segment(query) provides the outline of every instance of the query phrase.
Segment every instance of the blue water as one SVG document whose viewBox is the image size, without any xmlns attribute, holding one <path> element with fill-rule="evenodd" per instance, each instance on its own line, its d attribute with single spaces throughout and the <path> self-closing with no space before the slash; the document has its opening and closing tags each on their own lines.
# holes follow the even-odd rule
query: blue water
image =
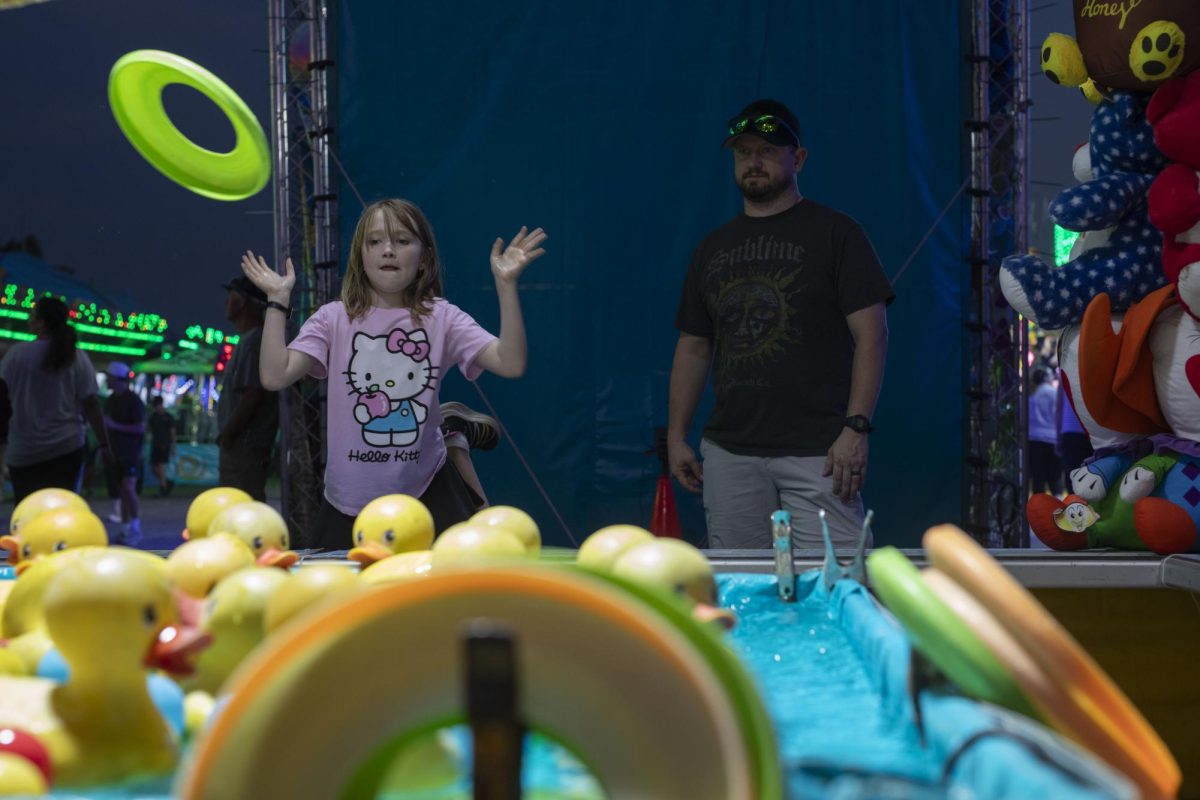
<svg viewBox="0 0 1200 800">
<path fill-rule="evenodd" d="M 905 789 L 903 793 L 879 793 L 879 797 L 942 797 L 943 790 L 930 785 L 939 779 L 939 767 L 920 745 L 916 729 L 906 720 L 889 719 L 867 666 L 841 626 L 835 623 L 826 594 L 819 590 L 815 575 L 803 576 L 798 582 L 797 601 L 787 604 L 778 599 L 774 575 L 733 574 L 718 576 L 720 604 L 735 611 L 739 623 L 728 635 L 731 644 L 756 679 L 774 724 L 788 785 L 794 796 L 838 796 L 838 786 L 868 782 Z M 846 796 L 865 796 L 856 790 Z"/>
</svg>

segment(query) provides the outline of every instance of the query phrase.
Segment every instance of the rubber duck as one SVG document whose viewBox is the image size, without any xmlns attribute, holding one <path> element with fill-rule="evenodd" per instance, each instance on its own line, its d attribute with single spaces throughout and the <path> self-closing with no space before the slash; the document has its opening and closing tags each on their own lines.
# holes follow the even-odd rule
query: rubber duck
<svg viewBox="0 0 1200 800">
<path fill-rule="evenodd" d="M 10 556 L 10 562 L 14 564 L 16 575 L 21 575 L 35 559 L 74 547 L 85 546 L 107 546 L 109 542 L 103 522 L 87 507 L 66 506 L 48 510 L 22 523 L 20 536 L 7 537 L 17 543 L 18 547 Z"/>
<path fill-rule="evenodd" d="M 490 527 L 502 528 L 514 534 L 522 544 L 529 555 L 537 556 L 541 548 L 541 540 L 540 531 L 536 523 L 530 515 L 520 509 L 510 506 L 491 506 L 478 512 L 469 519 L 470 523 Z"/>
<path fill-rule="evenodd" d="M 168 555 L 166 562 L 168 572 L 177 587 L 192 597 L 203 599 L 223 577 L 238 570 L 255 564 L 254 554 L 242 540 L 229 534 L 192 539 L 179 546 Z"/>
<path fill-rule="evenodd" d="M 162 569 L 125 548 L 107 548 L 94 553 L 81 549 L 56 556 L 63 559 L 74 551 L 83 555 L 63 564 L 46 589 L 43 601 L 47 630 L 70 667 L 70 679 L 62 685 L 42 678 L 0 678 L 0 724 L 22 728 L 40 739 L 50 754 L 57 786 L 88 786 L 168 773 L 175 767 L 179 751 L 176 737 L 151 700 L 146 683 L 146 666 L 158 666 L 172 673 L 186 674 L 197 649 L 205 645 L 204 637 L 183 635 L 173 625 L 176 615 L 170 580 Z"/>
<path fill-rule="evenodd" d="M 287 569 L 299 561 L 299 556 L 288 548 L 288 531 L 286 523 L 278 511 L 263 502 L 251 501 L 228 506 L 213 518 L 208 527 L 208 536 L 226 533 L 241 539 L 252 551 L 258 564 L 262 566 L 274 566 Z"/>
<path fill-rule="evenodd" d="M 265 631 L 269 635 L 306 610 L 321 605 L 327 600 L 352 592 L 362 590 L 364 586 L 353 569 L 344 566 L 326 565 L 301 566 L 275 591 L 267 601 L 264 618 Z"/>
<path fill-rule="evenodd" d="M 638 526 L 621 524 L 609 526 L 597 530 L 584 540 L 576 556 L 577 563 L 583 567 L 611 573 L 614 562 L 627 550 L 639 544 L 653 541 L 655 537 L 652 533 Z"/>
<path fill-rule="evenodd" d="M 347 555 L 349 559 L 365 566 L 399 553 L 429 549 L 433 542 L 435 533 L 433 517 L 425 505 L 417 498 L 402 494 L 392 494 L 379 497 L 367 504 L 356 517 L 353 527 L 354 546 Z"/>
<path fill-rule="evenodd" d="M 216 695 L 228 677 L 244 658 L 262 642 L 266 634 L 264 622 L 266 605 L 271 595 L 290 579 L 290 575 L 282 570 L 268 567 L 254 566 L 241 569 L 223 578 L 209 594 L 201 629 L 212 637 L 212 644 L 200 653 L 196 661 L 194 674 L 182 680 L 181 684 L 186 691 L 201 691 Z"/>
<path fill-rule="evenodd" d="M 10 753 L 0 753 L 0 796 L 19 797 L 39 797 L 47 794 L 49 787 L 44 775 L 28 760 L 18 755 Z"/>
<path fill-rule="evenodd" d="M 0 536 L 0 549 L 19 554 L 22 540 L 20 535 L 22 528 L 42 514 L 53 510 L 65 508 L 77 508 L 91 512 L 86 500 L 76 494 L 67 490 L 55 488 L 48 488 L 35 491 L 24 498 L 14 509 L 9 522 L 9 535 Z M 17 559 L 10 556 L 11 563 L 16 563 Z"/>
<path fill-rule="evenodd" d="M 735 616 L 726 609 L 717 606 L 717 590 L 713 570 L 705 555 L 690 544 L 676 539 L 656 538 L 651 541 L 633 546 L 617 558 L 611 570 L 614 575 L 643 585 L 659 587 L 676 593 L 693 605 L 693 616 L 704 622 L 714 622 L 729 630 L 735 623 Z"/>
<path fill-rule="evenodd" d="M 34 561 L 14 583 L 0 616 L 0 637 L 6 640 L 5 652 L 9 656 L 14 656 L 20 661 L 20 675 L 35 675 L 43 657 L 54 646 L 46 630 L 43 601 L 48 586 L 63 566 L 74 559 L 87 558 L 90 553 L 98 554 L 104 549 L 95 547 L 80 547 Z"/>
<path fill-rule="evenodd" d="M 370 586 L 401 582 L 428 577 L 432 570 L 432 552 L 428 550 L 418 550 L 394 555 L 371 564 L 362 569 L 359 576 L 361 581 Z"/>
<path fill-rule="evenodd" d="M 217 487 L 200 493 L 189 506 L 182 537 L 187 540 L 208 536 L 210 523 L 221 511 L 230 506 L 253 501 L 252 497 L 243 490 L 231 487 Z"/>
<path fill-rule="evenodd" d="M 526 559 L 528 553 L 523 542 L 507 528 L 481 525 L 470 522 L 463 522 L 449 527 L 434 541 L 432 549 L 432 568 L 434 572 L 449 568 L 467 568 Z"/>
</svg>

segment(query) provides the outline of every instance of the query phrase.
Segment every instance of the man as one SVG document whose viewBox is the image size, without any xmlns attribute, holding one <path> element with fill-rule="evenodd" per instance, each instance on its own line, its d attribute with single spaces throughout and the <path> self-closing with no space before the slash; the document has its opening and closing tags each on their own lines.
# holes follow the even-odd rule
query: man
<svg viewBox="0 0 1200 800">
<path fill-rule="evenodd" d="M 130 389 L 131 368 L 123 362 L 112 362 L 107 369 L 107 384 L 112 393 L 104 400 L 104 419 L 112 454 L 112 462 L 107 466 L 112 470 L 119 506 L 119 528 L 114 543 L 132 547 L 137 545 L 143 536 L 140 525 L 137 485 L 142 471 L 142 452 L 145 424 L 145 407 L 140 397 Z"/>
<path fill-rule="evenodd" d="M 668 450 L 671 473 L 688 491 L 703 492 L 710 548 L 769 548 L 771 540 L 769 515 L 780 507 L 792 513 L 792 537 L 799 548 L 821 547 L 819 509 L 825 509 L 834 545 L 847 548 L 856 542 L 864 516 L 859 492 L 866 483 L 869 434 L 888 347 L 885 307 L 895 296 L 867 237 L 854 219 L 801 196 L 796 179 L 807 158 L 797 119 L 781 102 L 758 99 L 732 119 L 724 146 L 733 150 L 734 179 L 743 196 L 743 213 L 707 236 L 695 250 L 684 284 L 676 324 L 680 332 L 670 378 Z M 699 458 L 685 440 L 712 366 L 716 403 L 704 429 Z"/>
<path fill-rule="evenodd" d="M 278 425 L 278 393 L 263 390 L 259 375 L 259 357 L 262 329 L 267 299 L 264 293 L 244 276 L 238 276 L 223 286 L 227 290 L 226 317 L 239 331 L 239 340 L 226 367 L 217 411 L 220 484 L 243 489 L 256 500 L 265 502 L 265 485 Z"/>
<path fill-rule="evenodd" d="M 174 417 L 165 410 L 162 395 L 155 395 L 151 400 L 152 411 L 148 419 L 148 425 L 151 435 L 150 462 L 152 472 L 158 483 L 160 496 L 168 496 L 175 483 L 168 478 L 166 472 L 168 464 L 174 452 L 176 442 Z"/>
</svg>

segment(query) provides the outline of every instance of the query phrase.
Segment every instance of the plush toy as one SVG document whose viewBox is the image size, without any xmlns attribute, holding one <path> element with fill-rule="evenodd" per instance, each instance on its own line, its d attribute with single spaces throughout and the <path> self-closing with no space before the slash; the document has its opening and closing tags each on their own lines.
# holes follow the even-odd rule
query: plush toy
<svg viewBox="0 0 1200 800">
<path fill-rule="evenodd" d="M 1084 253 L 1057 268 L 1030 254 L 1013 255 L 1003 259 L 999 280 L 1002 292 L 1014 309 L 1046 330 L 1078 323 L 1092 298 L 1103 291 L 1110 295 L 1115 309 L 1122 310 L 1163 284 L 1160 235 L 1149 222 L 1146 206 L 1147 190 L 1165 162 L 1153 141 L 1153 133 L 1145 118 L 1145 96 L 1121 91 L 1098 105 L 1093 115 L 1089 140 L 1090 180 L 1061 192 L 1050 206 L 1050 214 L 1061 227 L 1095 237 Z"/>
<path fill-rule="evenodd" d="M 1200 3 L 1189 0 L 1073 0 L 1077 40 L 1063 34 L 1052 34 L 1043 42 L 1041 58 L 1043 72 L 1054 82 L 1082 88 L 1089 97 L 1108 96 L 1112 90 L 1152 92 L 1164 81 L 1174 76 L 1185 75 L 1200 65 Z"/>
<path fill-rule="evenodd" d="M 1109 321 L 1107 296 L 1100 295 L 1090 304 L 1078 337 L 1077 376 L 1071 396 L 1076 406 L 1084 404 L 1087 430 L 1089 423 L 1141 434 L 1118 447 L 1097 449 L 1097 456 L 1071 474 L 1073 494 L 1061 500 L 1046 494 L 1036 495 L 1027 503 L 1027 517 L 1036 535 L 1053 549 L 1072 550 L 1098 547 L 1151 550 L 1163 555 L 1200 549 L 1200 323 L 1181 309 L 1170 286 L 1156 291 L 1128 311 L 1117 333 Z M 1069 348 L 1075 341 L 1066 337 L 1065 343 Z"/>
<path fill-rule="evenodd" d="M 1147 119 L 1153 126 L 1156 143 L 1163 154 L 1173 161 L 1156 179 L 1149 192 L 1149 213 L 1151 221 L 1163 234 L 1163 265 L 1166 278 L 1177 285 L 1180 304 L 1193 316 L 1200 314 L 1200 70 L 1185 77 L 1173 79 L 1162 86 L 1154 95 L 1147 109 Z"/>
</svg>

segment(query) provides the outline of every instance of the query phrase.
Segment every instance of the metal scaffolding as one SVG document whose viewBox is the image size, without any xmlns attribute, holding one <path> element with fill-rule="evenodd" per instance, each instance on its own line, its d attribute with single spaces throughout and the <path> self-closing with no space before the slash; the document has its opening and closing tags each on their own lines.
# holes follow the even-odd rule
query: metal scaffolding
<svg viewBox="0 0 1200 800">
<path fill-rule="evenodd" d="M 966 464 L 963 505 L 966 529 L 983 545 L 995 547 L 1027 547 L 1030 541 L 1023 511 L 1026 493 L 1027 372 L 1025 358 L 1028 342 L 1027 322 L 1007 305 L 997 282 L 1000 260 L 1007 255 L 1028 250 L 1027 124 L 1028 120 L 1028 0 L 970 0 L 973 49 L 968 57 L 971 64 L 972 115 L 967 124 L 970 140 L 970 195 L 969 306 L 966 310 L 966 344 L 964 348 Z"/>
<path fill-rule="evenodd" d="M 292 301 L 293 327 L 335 296 L 338 286 L 337 194 L 330 175 L 330 157 L 335 144 L 331 91 L 334 62 L 331 56 L 328 3 L 324 0 L 268 0 L 270 47 L 270 71 L 274 167 L 273 176 L 275 236 L 274 267 L 283 272 L 285 259 L 290 256 L 297 272 Z M 324 383 L 306 378 L 280 394 L 282 509 L 290 527 L 293 547 L 307 547 L 322 494 L 325 454 Z"/>
</svg>

